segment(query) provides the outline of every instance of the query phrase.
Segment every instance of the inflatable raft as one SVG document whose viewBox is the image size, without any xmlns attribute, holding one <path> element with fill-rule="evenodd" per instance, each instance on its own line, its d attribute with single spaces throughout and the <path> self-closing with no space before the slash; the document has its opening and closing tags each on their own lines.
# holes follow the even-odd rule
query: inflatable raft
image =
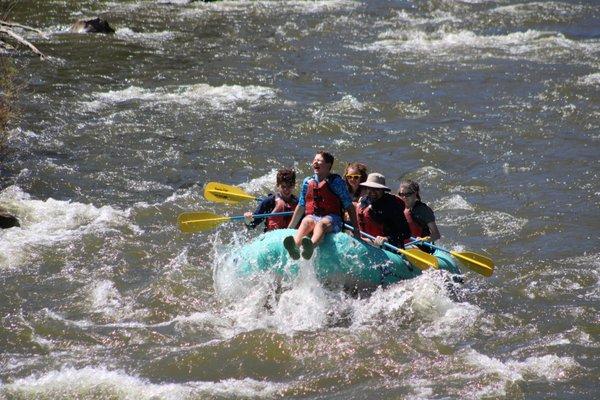
<svg viewBox="0 0 600 400">
<path fill-rule="evenodd" d="M 422 273 L 420 269 L 410 264 L 399 254 L 377 248 L 368 244 L 359 241 L 344 233 L 328 234 L 322 242 L 315 250 L 311 260 L 294 260 L 290 258 L 282 243 L 284 238 L 295 233 L 293 229 L 282 229 L 264 233 L 229 256 L 229 264 L 235 268 L 237 277 L 250 277 L 256 274 L 267 272 L 293 279 L 298 276 L 302 262 L 312 264 L 317 279 L 327 285 L 363 288 L 368 287 L 384 286 L 403 280 L 414 278 Z M 461 274 L 460 270 L 449 254 L 437 250 L 433 255 L 439 260 L 439 268 L 454 274 Z"/>
</svg>

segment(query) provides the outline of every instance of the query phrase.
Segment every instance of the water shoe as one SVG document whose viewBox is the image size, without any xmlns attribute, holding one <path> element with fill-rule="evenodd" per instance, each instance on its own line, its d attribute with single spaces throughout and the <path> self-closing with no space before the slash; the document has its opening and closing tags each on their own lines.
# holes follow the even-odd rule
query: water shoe
<svg viewBox="0 0 600 400">
<path fill-rule="evenodd" d="M 297 260 L 300 258 L 300 251 L 298 247 L 295 243 L 293 236 L 288 236 L 284 238 L 283 243 L 284 247 L 287 251 L 292 259 Z"/>
<path fill-rule="evenodd" d="M 302 240 L 302 257 L 307 260 L 311 258 L 314 250 L 314 246 L 310 238 L 308 237 L 303 237 Z"/>
</svg>

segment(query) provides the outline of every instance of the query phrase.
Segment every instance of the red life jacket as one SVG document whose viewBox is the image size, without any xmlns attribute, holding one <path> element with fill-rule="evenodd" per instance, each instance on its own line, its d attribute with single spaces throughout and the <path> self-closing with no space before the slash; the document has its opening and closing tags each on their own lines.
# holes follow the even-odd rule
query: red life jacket
<svg viewBox="0 0 600 400">
<path fill-rule="evenodd" d="M 334 179 L 337 175 L 332 175 L 318 183 L 315 179 L 311 179 L 308 183 L 308 188 L 305 197 L 305 213 L 308 215 L 325 216 L 331 214 L 335 214 L 342 215 L 342 203 L 338 196 L 332 192 L 328 182 L 330 179 Z"/>
<path fill-rule="evenodd" d="M 410 209 L 406 208 L 405 202 L 398 196 L 394 196 L 399 205 L 401 204 L 404 210 L 404 214 L 410 228 L 411 236 L 416 237 L 422 237 L 423 231 L 422 227 L 412 218 L 412 214 L 410 213 Z M 405 239 L 405 243 L 411 242 L 411 239 Z"/>
<path fill-rule="evenodd" d="M 287 228 L 292 218 L 292 215 L 288 216 L 279 216 L 267 217 L 265 225 L 266 231 Z M 275 206 L 271 212 L 275 213 L 278 212 L 285 212 L 294 211 L 297 205 L 297 200 L 295 197 L 291 197 L 289 203 L 284 201 L 277 193 L 275 196 Z"/>
<path fill-rule="evenodd" d="M 360 230 L 365 232 L 375 237 L 380 236 L 386 236 L 384 230 L 383 224 L 374 221 L 370 214 L 371 214 L 371 204 L 363 208 L 359 207 L 357 214 Z"/>
<path fill-rule="evenodd" d="M 416 237 L 422 237 L 423 235 L 423 230 L 421 226 L 414 220 L 410 211 L 410 209 L 406 208 L 404 210 L 404 214 L 408 223 L 410 229 L 411 235 L 411 236 Z"/>
</svg>

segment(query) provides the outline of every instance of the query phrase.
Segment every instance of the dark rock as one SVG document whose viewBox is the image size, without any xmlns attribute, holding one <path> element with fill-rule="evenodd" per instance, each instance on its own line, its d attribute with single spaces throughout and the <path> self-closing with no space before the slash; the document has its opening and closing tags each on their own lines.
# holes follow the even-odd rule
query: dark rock
<svg viewBox="0 0 600 400">
<path fill-rule="evenodd" d="M 99 18 L 87 20 L 78 20 L 71 26 L 70 31 L 76 33 L 101 33 L 112 34 L 116 31 L 110 26 L 106 20 Z"/>
<path fill-rule="evenodd" d="M 14 216 L 3 210 L 0 210 L 0 229 L 6 229 L 17 226 L 16 227 L 20 226 L 18 219 Z"/>
</svg>

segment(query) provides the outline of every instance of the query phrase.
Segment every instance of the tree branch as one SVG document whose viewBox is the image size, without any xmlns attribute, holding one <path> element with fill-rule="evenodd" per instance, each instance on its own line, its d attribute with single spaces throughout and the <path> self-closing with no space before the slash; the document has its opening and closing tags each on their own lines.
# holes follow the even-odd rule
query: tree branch
<svg viewBox="0 0 600 400">
<path fill-rule="evenodd" d="M 46 57 L 45 55 L 32 44 L 21 36 L 17 34 L 10 29 L 0 26 L 0 33 L 4 33 L 11 37 L 21 44 L 26 46 L 30 48 L 34 53 L 40 56 L 40 58 L 45 59 Z"/>
<path fill-rule="evenodd" d="M 17 27 L 26 30 L 34 31 L 46 39 L 48 38 L 46 34 L 40 30 L 35 28 L 20 24 L 12 22 L 4 21 L 0 21 L 0 25 L 4 26 L 13 27 Z"/>
</svg>

